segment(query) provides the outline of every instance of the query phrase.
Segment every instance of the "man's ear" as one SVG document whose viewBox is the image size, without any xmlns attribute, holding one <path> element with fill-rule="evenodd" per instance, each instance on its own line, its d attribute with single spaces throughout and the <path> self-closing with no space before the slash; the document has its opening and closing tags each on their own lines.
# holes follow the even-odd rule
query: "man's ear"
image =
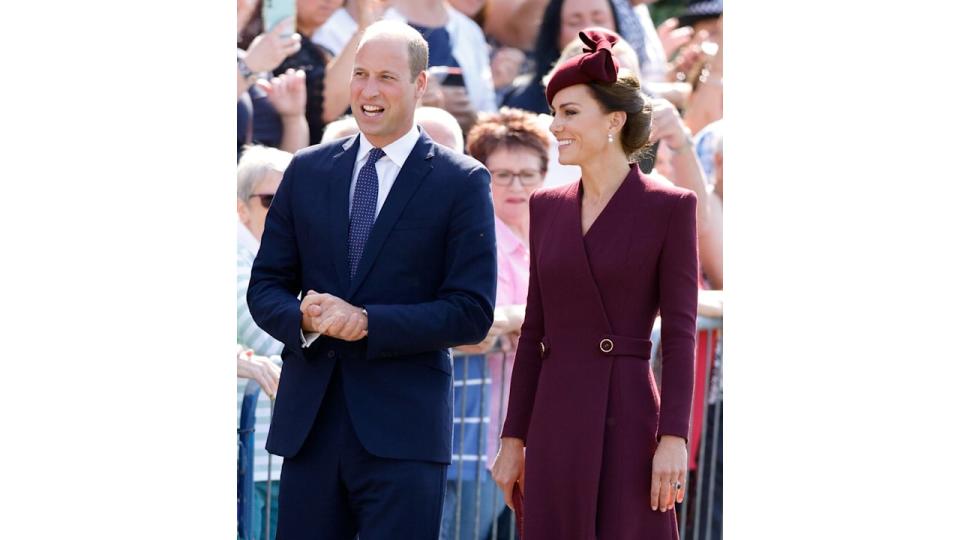
<svg viewBox="0 0 960 540">
<path fill-rule="evenodd" d="M 419 101 L 423 96 L 426 90 L 428 81 L 428 75 L 426 71 L 421 71 L 417 76 L 415 80 L 416 89 L 415 94 L 416 100 Z"/>
</svg>

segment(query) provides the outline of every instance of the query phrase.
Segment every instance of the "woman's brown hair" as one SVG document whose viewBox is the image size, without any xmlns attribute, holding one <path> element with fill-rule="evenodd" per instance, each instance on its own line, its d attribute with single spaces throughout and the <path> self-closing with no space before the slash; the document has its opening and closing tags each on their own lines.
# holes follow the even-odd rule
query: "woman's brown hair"
<svg viewBox="0 0 960 540">
<path fill-rule="evenodd" d="M 620 142 L 623 149 L 631 161 L 638 159 L 641 152 L 650 146 L 649 138 L 651 131 L 652 109 L 650 98 L 645 97 L 641 91 L 639 79 L 628 70 L 621 70 L 616 82 L 610 84 L 592 83 L 587 84 L 593 97 L 600 103 L 603 110 L 607 113 L 622 111 L 626 113 L 627 117 L 621 132 Z"/>
<path fill-rule="evenodd" d="M 490 155 L 500 148 L 515 149 L 527 149 L 533 151 L 540 159 L 542 173 L 546 173 L 548 160 L 549 136 L 546 131 L 537 124 L 537 115 L 520 109 L 503 107 L 497 113 L 481 114 L 478 121 L 468 134 L 466 146 L 468 153 L 480 162 L 485 164 Z"/>
</svg>

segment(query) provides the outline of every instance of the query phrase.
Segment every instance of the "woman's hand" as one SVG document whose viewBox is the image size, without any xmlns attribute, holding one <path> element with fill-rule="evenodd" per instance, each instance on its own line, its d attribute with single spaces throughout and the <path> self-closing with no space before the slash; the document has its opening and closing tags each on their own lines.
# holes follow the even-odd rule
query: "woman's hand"
<svg viewBox="0 0 960 540">
<path fill-rule="evenodd" d="M 281 368 L 274 363 L 269 358 L 255 355 L 252 350 L 246 350 L 238 353 L 237 358 L 237 377 L 255 379 L 263 390 L 271 399 L 275 398 L 277 391 L 281 372 Z"/>
<path fill-rule="evenodd" d="M 674 17 L 666 20 L 657 27 L 658 36 L 660 39 L 666 58 L 670 59 L 677 50 L 691 41 L 694 33 L 692 27 L 684 27 L 678 28 L 678 19 Z"/>
<path fill-rule="evenodd" d="M 503 437 L 501 441 L 501 446 L 491 471 L 493 478 L 504 495 L 505 501 L 509 508 L 515 511 L 512 498 L 514 485 L 519 481 L 521 493 L 524 493 L 524 462 L 525 458 L 523 440 L 511 437 Z"/>
<path fill-rule="evenodd" d="M 690 131 L 684 123 L 676 107 L 665 99 L 659 98 L 652 100 L 652 122 L 650 140 L 656 141 L 661 140 L 675 152 L 686 146 L 690 146 L 692 142 Z"/>
<path fill-rule="evenodd" d="M 247 49 L 245 59 L 248 67 L 255 73 L 271 71 L 277 67 L 289 56 L 299 51 L 301 36 L 295 33 L 287 37 L 281 34 L 293 30 L 293 18 L 288 18 L 276 25 L 271 31 L 258 35 Z"/>
<path fill-rule="evenodd" d="M 651 508 L 655 511 L 659 510 L 663 512 L 674 508 L 674 502 L 684 502 L 687 462 L 688 458 L 686 444 L 683 438 L 669 435 L 662 435 L 653 459 L 653 467 L 651 489 Z M 680 488 L 676 487 L 679 482 Z"/>
</svg>

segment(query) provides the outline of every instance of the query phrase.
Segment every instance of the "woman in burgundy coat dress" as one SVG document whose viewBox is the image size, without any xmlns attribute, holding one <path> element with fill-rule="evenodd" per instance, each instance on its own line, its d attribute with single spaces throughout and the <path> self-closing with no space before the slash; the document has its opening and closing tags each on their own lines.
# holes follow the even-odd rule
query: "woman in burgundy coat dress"
<svg viewBox="0 0 960 540">
<path fill-rule="evenodd" d="M 591 31 L 581 35 L 586 52 L 558 66 L 547 87 L 547 98 L 555 114 L 551 129 L 560 143 L 560 163 L 580 165 L 581 182 L 535 192 L 530 201 L 531 272 L 526 313 L 518 346 L 502 442 L 492 473 L 512 509 L 514 484 L 519 482 L 523 497 L 523 540 L 676 539 L 678 534 L 674 503 L 682 501 L 687 460 L 686 446 L 692 398 L 698 266 L 695 193 L 645 178 L 631 158 L 649 142 L 651 110 L 634 75 L 621 71 L 610 50 L 612 35 Z M 660 310 L 663 348 L 662 397 L 658 393 L 649 363 L 651 349 L 650 332 Z"/>
</svg>

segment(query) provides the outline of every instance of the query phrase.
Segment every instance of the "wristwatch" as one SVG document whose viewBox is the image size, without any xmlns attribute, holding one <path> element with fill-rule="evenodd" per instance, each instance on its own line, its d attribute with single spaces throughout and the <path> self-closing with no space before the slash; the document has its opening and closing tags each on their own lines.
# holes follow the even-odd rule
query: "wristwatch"
<svg viewBox="0 0 960 540">
<path fill-rule="evenodd" d="M 256 75 L 249 67 L 243 58 L 238 57 L 237 62 L 238 70 L 245 80 L 248 80 L 255 77 Z"/>
</svg>

